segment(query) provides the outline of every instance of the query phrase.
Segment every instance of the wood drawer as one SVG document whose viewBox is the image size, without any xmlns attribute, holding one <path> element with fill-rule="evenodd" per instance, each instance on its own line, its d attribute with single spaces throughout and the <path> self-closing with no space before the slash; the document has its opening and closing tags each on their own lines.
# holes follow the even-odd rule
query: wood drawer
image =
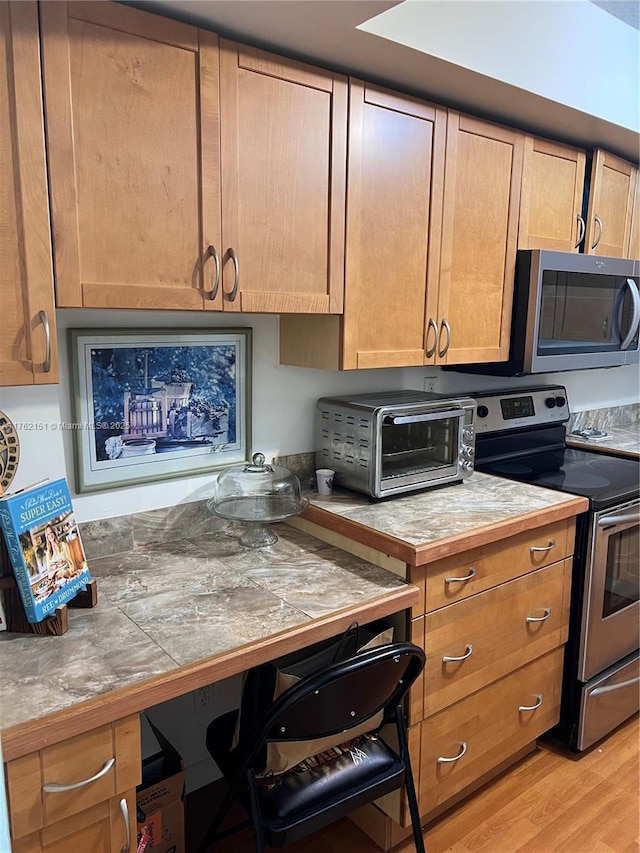
<svg viewBox="0 0 640 853">
<path fill-rule="evenodd" d="M 7 763 L 6 768 L 7 786 L 12 838 L 18 839 L 84 811 L 121 793 L 135 788 L 141 780 L 141 754 L 139 717 L 134 715 Z M 99 778 L 80 787 L 61 792 L 44 792 L 43 787 L 47 784 L 72 785 L 98 774 L 111 759 L 116 759 L 112 767 Z"/>
<path fill-rule="evenodd" d="M 427 615 L 425 619 L 425 648 L 427 656 L 424 683 L 424 713 L 426 717 L 457 701 L 534 659 L 565 643 L 567 639 L 572 560 L 569 558 Z M 462 657 L 460 661 L 443 661 L 444 657 Z"/>
<path fill-rule="evenodd" d="M 559 718 L 563 657 L 562 646 L 424 721 L 422 725 L 419 794 L 420 814 L 426 815 L 555 725 Z M 438 763 L 438 758 L 454 758 L 463 751 L 463 744 L 467 747 L 459 760 Z M 532 707 L 542 702 L 536 710 L 520 711 L 519 707 Z"/>
<path fill-rule="evenodd" d="M 106 802 L 102 802 L 87 810 L 51 825 L 33 834 L 13 841 L 12 846 L 13 853 L 79 853 L 120 853 L 124 850 L 135 852 L 136 804 L 136 793 L 134 788 Z M 122 799 L 126 799 L 129 825 L 124 822 Z"/>
<path fill-rule="evenodd" d="M 565 558 L 573 554 L 575 535 L 575 517 L 550 524 L 532 531 L 526 531 L 520 534 L 446 558 L 426 567 L 426 599 L 425 612 L 430 612 Z M 410 580 L 415 583 L 413 569 Z M 545 550 L 536 551 L 531 548 L 540 548 Z M 457 581 L 453 578 L 470 579 Z"/>
</svg>

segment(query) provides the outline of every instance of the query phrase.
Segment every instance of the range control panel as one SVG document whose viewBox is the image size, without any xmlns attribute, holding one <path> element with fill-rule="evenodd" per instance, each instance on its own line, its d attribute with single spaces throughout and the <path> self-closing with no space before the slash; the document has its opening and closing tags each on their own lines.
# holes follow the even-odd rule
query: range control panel
<svg viewBox="0 0 640 853">
<path fill-rule="evenodd" d="M 566 390 L 563 386 L 555 385 L 546 387 L 525 388 L 509 391 L 487 392 L 481 395 L 473 395 L 477 403 L 476 434 L 497 432 L 506 430 L 564 423 L 569 420 L 570 414 Z"/>
</svg>

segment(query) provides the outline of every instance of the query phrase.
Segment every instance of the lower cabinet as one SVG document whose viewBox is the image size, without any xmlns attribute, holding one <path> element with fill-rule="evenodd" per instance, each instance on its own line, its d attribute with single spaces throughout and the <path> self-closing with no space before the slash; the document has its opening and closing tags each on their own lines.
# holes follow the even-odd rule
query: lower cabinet
<svg viewBox="0 0 640 853">
<path fill-rule="evenodd" d="M 135 790 L 141 779 L 141 754 L 139 717 L 133 715 L 6 763 L 6 779 L 13 853 L 67 853 L 71 851 L 90 851 L 94 853 L 124 853 L 135 849 L 136 810 L 135 805 Z"/>
<path fill-rule="evenodd" d="M 407 577 L 423 591 L 421 603 L 413 608 L 409 632 L 412 642 L 423 644 L 428 659 L 422 679 L 412 687 L 407 708 L 410 753 L 422 821 L 426 824 L 533 749 L 536 739 L 559 721 L 565 643 L 568 635 L 572 558 L 575 536 L 575 518 L 550 523 L 417 567 L 407 566 Z M 365 808 L 354 816 L 354 821 L 386 851 L 409 836 L 411 823 L 406 798 L 390 795 L 377 803 L 377 809 Z"/>
<path fill-rule="evenodd" d="M 426 816 L 519 751 L 555 725 L 559 718 L 563 657 L 563 647 L 559 647 L 538 659 L 437 713 L 421 724 L 420 757 L 416 770 L 419 777 L 419 803 L 421 815 Z"/>
</svg>

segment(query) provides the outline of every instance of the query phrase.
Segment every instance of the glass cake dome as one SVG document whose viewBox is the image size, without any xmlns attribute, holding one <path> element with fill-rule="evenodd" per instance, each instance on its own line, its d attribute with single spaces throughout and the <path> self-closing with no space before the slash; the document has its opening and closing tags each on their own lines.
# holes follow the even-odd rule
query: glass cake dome
<svg viewBox="0 0 640 853">
<path fill-rule="evenodd" d="M 300 481 L 290 470 L 282 466 L 265 464 L 265 456 L 261 453 L 254 453 L 251 463 L 231 467 L 220 474 L 214 487 L 214 496 L 207 504 L 208 509 L 220 517 L 245 523 L 247 527 L 240 540 L 241 544 L 249 548 L 258 548 L 274 544 L 279 537 L 265 525 L 288 519 L 304 511 L 310 502 L 302 496 Z"/>
</svg>

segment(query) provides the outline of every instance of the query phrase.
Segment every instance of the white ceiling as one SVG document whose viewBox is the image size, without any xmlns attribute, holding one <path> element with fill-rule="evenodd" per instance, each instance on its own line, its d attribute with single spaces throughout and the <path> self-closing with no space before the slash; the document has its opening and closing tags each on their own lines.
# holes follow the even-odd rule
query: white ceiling
<svg viewBox="0 0 640 853">
<path fill-rule="evenodd" d="M 214 30 L 222 35 L 333 68 L 339 71 L 410 92 L 438 102 L 589 148 L 600 146 L 635 161 L 639 159 L 638 122 L 624 125 L 591 114 L 583 108 L 558 102 L 554 99 L 445 59 L 406 45 L 356 27 L 386 12 L 400 6 L 399 0 L 128 0 L 129 4 Z M 593 74 L 603 74 L 596 57 L 585 57 L 584 68 L 585 87 L 589 85 Z M 590 6 L 588 8 L 618 29 L 623 39 L 634 31 Z M 457 2 L 448 0 L 454 26 Z M 431 0 L 421 0 L 420 4 L 428 11 Z M 638 69 L 630 68 L 630 72 L 637 81 Z M 389 20 L 395 13 L 400 9 L 388 13 Z M 523 45 L 528 34 L 522 33 Z M 597 0 L 601 4 L 612 0 Z"/>
</svg>

